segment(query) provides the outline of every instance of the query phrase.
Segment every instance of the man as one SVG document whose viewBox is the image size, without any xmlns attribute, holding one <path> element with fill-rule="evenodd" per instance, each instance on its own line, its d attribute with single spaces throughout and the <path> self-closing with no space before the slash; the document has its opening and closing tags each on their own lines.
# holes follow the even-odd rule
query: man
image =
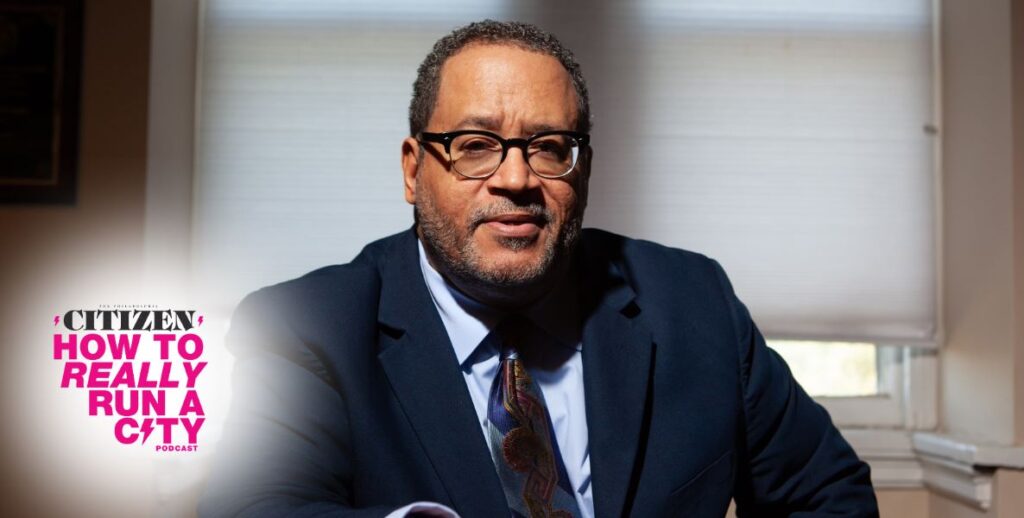
<svg viewBox="0 0 1024 518">
<path fill-rule="evenodd" d="M 204 515 L 391 516 L 722 516 L 733 498 L 742 516 L 876 516 L 877 510 L 866 464 L 860 462 L 821 409 L 796 384 L 781 359 L 768 349 L 716 262 L 699 255 L 582 227 L 591 163 L 589 103 L 585 83 L 572 54 L 553 37 L 528 24 L 485 21 L 460 28 L 439 41 L 419 69 L 410 110 L 411 136 L 401 144 L 405 199 L 415 207 L 415 228 L 371 244 L 350 264 L 325 268 L 249 296 L 237 310 L 228 341 L 236 354 L 236 400 L 217 470 L 199 511 Z"/>
</svg>

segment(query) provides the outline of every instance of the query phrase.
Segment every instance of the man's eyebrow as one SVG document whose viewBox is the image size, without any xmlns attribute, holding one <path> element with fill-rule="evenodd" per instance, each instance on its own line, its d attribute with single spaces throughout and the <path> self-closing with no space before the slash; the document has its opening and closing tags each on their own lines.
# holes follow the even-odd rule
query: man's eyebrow
<svg viewBox="0 0 1024 518">
<path fill-rule="evenodd" d="M 497 132 L 500 130 L 501 125 L 498 119 L 492 117 L 480 116 L 470 116 L 463 119 L 456 124 L 454 130 L 469 129 L 482 129 Z M 563 130 L 571 129 L 572 128 L 559 127 L 545 123 L 539 123 L 535 124 L 528 124 L 524 126 L 525 137 L 542 131 Z"/>
<path fill-rule="evenodd" d="M 482 116 L 469 116 L 459 121 L 455 126 L 455 130 L 463 129 L 478 128 L 493 131 L 498 131 L 500 128 L 500 123 L 497 118 Z"/>
<path fill-rule="evenodd" d="M 542 123 L 537 124 L 527 125 L 523 128 L 529 136 L 530 135 L 540 132 L 545 131 L 563 130 L 572 129 L 570 128 L 562 127 L 558 127 L 548 124 Z"/>
</svg>

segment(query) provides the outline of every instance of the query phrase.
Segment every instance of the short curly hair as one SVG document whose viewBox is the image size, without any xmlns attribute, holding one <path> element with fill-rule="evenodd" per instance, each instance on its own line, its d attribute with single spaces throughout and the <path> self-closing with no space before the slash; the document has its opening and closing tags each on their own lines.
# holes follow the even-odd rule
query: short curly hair
<svg viewBox="0 0 1024 518">
<path fill-rule="evenodd" d="M 413 94 L 409 109 L 410 135 L 416 135 L 425 129 L 435 108 L 439 89 L 441 68 L 447 60 L 469 44 L 480 43 L 509 44 L 557 58 L 568 73 L 576 94 L 578 113 L 575 130 L 587 133 L 592 127 L 587 86 L 579 65 L 570 50 L 561 44 L 557 38 L 533 25 L 521 22 L 503 22 L 487 19 L 460 27 L 438 40 L 419 67 L 413 87 Z"/>
</svg>

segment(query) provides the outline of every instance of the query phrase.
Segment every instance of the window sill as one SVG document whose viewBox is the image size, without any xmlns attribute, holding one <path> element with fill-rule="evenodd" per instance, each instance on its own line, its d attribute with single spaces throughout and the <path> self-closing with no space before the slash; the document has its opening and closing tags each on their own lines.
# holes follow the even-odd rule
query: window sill
<svg viewBox="0 0 1024 518">
<path fill-rule="evenodd" d="M 929 432 L 918 432 L 913 434 L 913 448 L 920 454 L 946 459 L 950 461 L 962 464 L 982 467 L 1024 469 L 1024 447 L 1014 447 L 976 443 L 949 435 Z"/>
<path fill-rule="evenodd" d="M 919 458 L 923 469 L 923 482 L 926 487 L 986 511 L 991 505 L 993 475 L 998 468 L 1024 469 L 1024 448 L 976 443 L 952 436 L 935 433 L 918 432 L 913 434 L 913 447 Z"/>
<path fill-rule="evenodd" d="M 993 477 L 997 469 L 1024 469 L 1024 447 L 1013 447 L 975 443 L 959 438 L 932 432 L 916 432 L 904 430 L 864 429 L 843 429 L 842 433 L 861 458 L 871 466 L 873 483 L 877 489 L 900 489 L 925 487 L 982 510 L 987 510 L 991 504 Z"/>
</svg>

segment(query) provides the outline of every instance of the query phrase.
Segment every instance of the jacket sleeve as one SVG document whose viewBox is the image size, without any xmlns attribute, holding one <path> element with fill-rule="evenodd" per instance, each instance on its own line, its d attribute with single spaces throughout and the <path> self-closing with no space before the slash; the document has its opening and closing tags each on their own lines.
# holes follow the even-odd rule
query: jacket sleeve
<svg viewBox="0 0 1024 518">
<path fill-rule="evenodd" d="M 350 487 L 353 470 L 348 420 L 342 392 L 329 376 L 317 355 L 292 329 L 275 298 L 275 287 L 251 294 L 240 304 L 233 317 L 227 339 L 228 347 L 236 357 L 232 378 L 232 404 L 205 493 L 199 502 L 198 515 L 204 517 L 241 516 L 294 516 L 383 517 L 395 509 L 387 508 L 354 510 L 350 508 Z"/>
<path fill-rule="evenodd" d="M 740 378 L 742 386 L 745 440 L 741 454 L 735 494 L 738 516 L 843 517 L 878 517 L 877 503 L 871 483 L 869 466 L 861 461 L 833 424 L 826 410 L 812 400 L 794 379 L 782 358 L 768 347 L 743 304 L 737 299 L 721 267 L 716 262 L 715 267 L 730 309 L 739 351 Z"/>
</svg>

